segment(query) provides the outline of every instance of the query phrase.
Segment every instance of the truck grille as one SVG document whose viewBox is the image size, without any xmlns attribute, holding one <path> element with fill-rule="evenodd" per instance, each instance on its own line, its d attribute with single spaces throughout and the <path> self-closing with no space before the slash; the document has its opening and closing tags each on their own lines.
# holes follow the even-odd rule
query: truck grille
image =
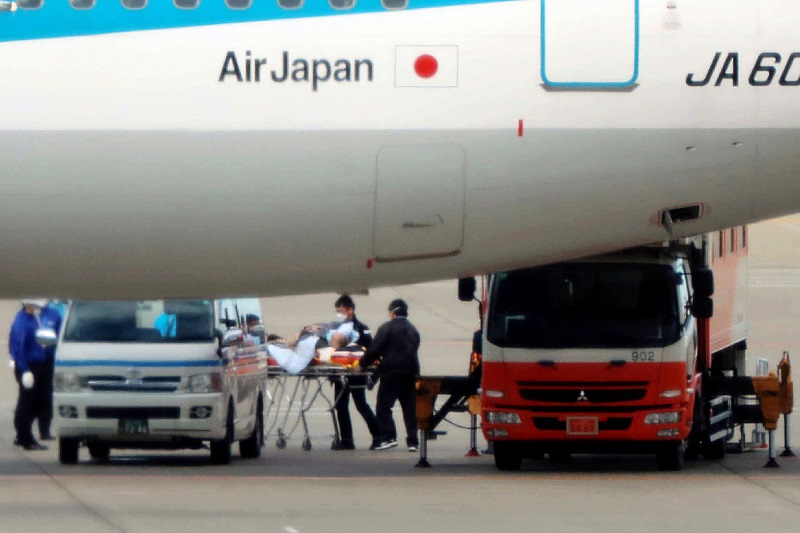
<svg viewBox="0 0 800 533">
<path fill-rule="evenodd" d="M 540 382 L 519 382 L 519 393 L 522 398 L 529 401 L 564 404 L 576 403 L 581 404 L 601 404 L 636 401 L 642 400 L 647 394 L 647 382 L 598 382 L 592 383 Z"/>
<path fill-rule="evenodd" d="M 139 378 L 131 378 L 123 376 L 109 375 L 95 375 L 93 376 L 87 376 L 87 382 L 90 389 L 94 391 L 105 392 L 134 392 L 153 393 L 174 392 L 179 389 L 181 377 L 177 376 L 154 376 Z"/>
</svg>

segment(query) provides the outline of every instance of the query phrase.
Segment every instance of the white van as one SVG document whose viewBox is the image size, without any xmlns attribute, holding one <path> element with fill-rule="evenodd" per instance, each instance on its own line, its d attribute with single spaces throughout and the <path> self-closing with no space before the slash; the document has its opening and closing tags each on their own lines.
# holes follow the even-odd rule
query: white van
<svg viewBox="0 0 800 533">
<path fill-rule="evenodd" d="M 81 444 L 85 444 L 92 459 L 108 459 L 111 448 L 170 449 L 189 448 L 198 449 L 209 441 L 212 463 L 225 464 L 230 461 L 232 443 L 238 439 L 241 457 L 258 458 L 263 442 L 263 412 L 267 362 L 265 348 L 254 335 L 243 334 L 245 316 L 251 314 L 262 317 L 257 299 L 221 300 L 199 299 L 192 300 L 74 301 L 68 310 L 57 346 L 54 380 L 54 411 L 59 442 L 59 459 L 64 464 L 77 463 Z"/>
</svg>

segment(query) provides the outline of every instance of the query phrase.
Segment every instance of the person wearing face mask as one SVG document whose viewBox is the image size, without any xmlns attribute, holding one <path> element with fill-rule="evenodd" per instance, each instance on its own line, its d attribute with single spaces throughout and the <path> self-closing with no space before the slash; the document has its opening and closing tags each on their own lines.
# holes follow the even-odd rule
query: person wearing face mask
<svg viewBox="0 0 800 533">
<path fill-rule="evenodd" d="M 33 420 L 39 415 L 41 404 L 41 390 L 42 372 L 45 361 L 45 351 L 36 341 L 36 333 L 40 326 L 38 314 L 46 304 L 47 300 L 31 299 L 23 299 L 22 308 L 17 314 L 11 327 L 9 338 L 9 350 L 15 365 L 14 369 L 19 389 L 14 421 L 16 436 L 14 444 L 26 450 L 46 450 L 47 448 L 35 440 L 32 431 Z"/>
<path fill-rule="evenodd" d="M 375 414 L 367 401 L 366 394 L 368 376 L 353 376 L 340 380 L 334 380 L 334 397 L 338 399 L 336 406 L 337 418 L 341 435 L 341 441 L 332 445 L 333 450 L 355 450 L 352 425 L 349 409 L 349 398 L 352 397 L 357 410 L 364 420 L 372 436 L 372 443 L 369 449 L 375 449 L 380 443 L 378 422 Z M 372 335 L 368 327 L 355 316 L 355 303 L 351 297 L 345 294 L 340 296 L 334 303 L 338 322 L 342 324 L 352 323 L 353 332 L 358 333 L 356 343 L 360 349 L 366 351 L 372 342 Z"/>
<path fill-rule="evenodd" d="M 377 397 L 376 411 L 379 424 L 381 442 L 376 450 L 387 450 L 397 446 L 397 435 L 391 409 L 398 400 L 401 405 L 406 432 L 406 444 L 410 452 L 416 452 L 419 444 L 417 433 L 416 414 L 416 379 L 420 372 L 420 363 L 418 353 L 420 342 L 420 335 L 417 329 L 408 319 L 408 305 L 403 299 L 395 299 L 388 305 L 389 320 L 379 327 L 368 352 L 361 358 L 359 365 L 363 369 L 379 361 L 380 381 Z"/>
</svg>

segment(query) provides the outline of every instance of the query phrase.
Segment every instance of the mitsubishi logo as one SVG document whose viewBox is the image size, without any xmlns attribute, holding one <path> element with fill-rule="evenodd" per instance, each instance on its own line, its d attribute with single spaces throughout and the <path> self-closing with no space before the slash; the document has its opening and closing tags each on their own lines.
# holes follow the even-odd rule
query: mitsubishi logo
<svg viewBox="0 0 800 533">
<path fill-rule="evenodd" d="M 586 395 L 584 390 L 581 390 L 576 400 L 578 402 L 585 401 L 589 401 Z"/>
</svg>

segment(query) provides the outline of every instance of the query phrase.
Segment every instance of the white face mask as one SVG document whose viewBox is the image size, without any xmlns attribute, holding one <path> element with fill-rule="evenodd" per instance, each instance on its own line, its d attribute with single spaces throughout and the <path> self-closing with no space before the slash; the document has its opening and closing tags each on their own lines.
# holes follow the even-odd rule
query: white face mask
<svg viewBox="0 0 800 533">
<path fill-rule="evenodd" d="M 341 313 L 337 313 L 336 316 L 337 320 L 340 321 L 345 321 L 347 320 L 347 316 L 345 314 Z"/>
</svg>

